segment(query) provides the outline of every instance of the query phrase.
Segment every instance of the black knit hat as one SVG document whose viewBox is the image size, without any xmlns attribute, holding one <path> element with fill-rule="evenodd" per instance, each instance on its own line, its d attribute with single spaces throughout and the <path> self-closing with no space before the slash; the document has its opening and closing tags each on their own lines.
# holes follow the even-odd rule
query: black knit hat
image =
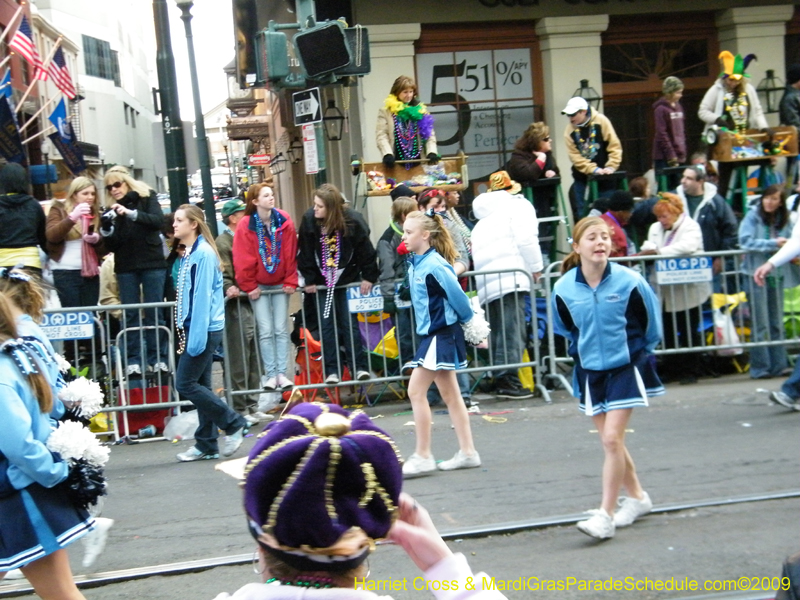
<svg viewBox="0 0 800 600">
<path fill-rule="evenodd" d="M 608 202 L 608 210 L 613 211 L 627 211 L 632 210 L 634 206 L 634 202 L 632 194 L 630 192 L 623 190 L 618 190 L 613 193 Z"/>
<path fill-rule="evenodd" d="M 393 201 L 400 197 L 405 197 L 414 198 L 415 194 L 411 188 L 404 184 L 399 184 L 394 188 L 390 191 L 390 195 Z"/>
</svg>

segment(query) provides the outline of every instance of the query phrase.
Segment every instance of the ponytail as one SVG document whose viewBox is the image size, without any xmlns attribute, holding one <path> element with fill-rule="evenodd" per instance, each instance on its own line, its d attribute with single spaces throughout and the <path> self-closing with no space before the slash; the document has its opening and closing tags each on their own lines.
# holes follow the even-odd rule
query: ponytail
<svg viewBox="0 0 800 600">
<path fill-rule="evenodd" d="M 560 270 L 561 274 L 563 274 L 576 267 L 580 266 L 580 257 L 578 253 L 573 250 L 566 257 L 562 262 Z"/>
<path fill-rule="evenodd" d="M 417 211 L 407 214 L 406 220 L 410 219 L 414 219 L 418 220 L 422 229 L 430 233 L 429 243 L 449 264 L 453 265 L 458 257 L 458 253 L 455 246 L 453 239 L 446 227 L 443 219 L 439 214 Z"/>
<path fill-rule="evenodd" d="M 38 402 L 39 408 L 42 413 L 48 413 L 52 410 L 53 402 L 52 388 L 43 373 L 43 368 L 40 362 L 32 357 L 30 357 L 31 362 L 35 365 L 38 371 L 37 373 L 27 373 L 27 379 Z M 0 292 L 0 343 L 4 343 L 10 340 L 16 340 L 18 336 L 14 314 L 12 307 L 12 301 L 4 294 Z"/>
</svg>

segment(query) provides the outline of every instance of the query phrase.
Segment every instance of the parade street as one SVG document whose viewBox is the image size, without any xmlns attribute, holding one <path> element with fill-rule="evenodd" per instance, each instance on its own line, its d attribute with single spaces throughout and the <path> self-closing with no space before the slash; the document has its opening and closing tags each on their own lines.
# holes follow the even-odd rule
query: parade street
<svg viewBox="0 0 800 600">
<path fill-rule="evenodd" d="M 581 511 L 599 506 L 602 452 L 590 419 L 578 412 L 575 401 L 562 391 L 554 392 L 552 406 L 540 400 L 499 401 L 487 396 L 479 400 L 483 415 L 471 416 L 476 445 L 483 460 L 482 467 L 409 480 L 403 487 L 428 509 L 453 550 L 465 553 L 473 568 L 509 584 L 508 598 L 687 598 L 705 595 L 704 583 L 778 576 L 785 557 L 800 550 L 800 460 L 798 426 L 800 415 L 771 403 L 760 387 L 775 389 L 780 381 L 753 382 L 745 375 L 702 380 L 695 386 L 670 385 L 666 396 L 652 400 L 650 409 L 635 409 L 626 440 L 656 511 L 604 543 L 585 536 L 573 526 Z M 94 566 L 99 574 L 191 561 L 252 555 L 255 545 L 246 527 L 236 481 L 214 470 L 215 460 L 181 465 L 174 456 L 189 443 L 155 442 L 115 446 L 107 469 L 110 489 L 102 515 L 116 520 L 105 551 Z M 209 599 L 259 578 L 245 561 L 188 574 L 139 578 L 82 590 L 88 599 Z M 429 598 L 418 570 L 398 547 L 380 546 L 370 559 L 370 580 L 396 582 L 399 589 L 375 590 L 398 599 Z M 413 451 L 414 435 L 408 403 L 383 403 L 364 409 L 395 438 L 404 457 Z M 605 591 L 577 589 L 580 580 L 624 581 L 698 582 L 697 591 Z M 433 451 L 438 460 L 449 458 L 456 449 L 455 437 L 445 414 L 434 413 Z M 535 521 L 562 524 L 468 537 L 469 529 Z M 562 591 L 513 591 L 514 579 L 530 586 L 563 583 Z M 82 580 L 80 545 L 69 550 L 77 580 Z M 714 596 L 721 598 L 772 598 L 774 594 L 752 592 Z M 660 508 L 708 502 L 712 505 L 659 512 Z M 1 598 L 19 583 L 0 585 Z M 238 456 L 253 446 L 254 438 L 249 436 Z M 788 492 L 783 499 L 758 498 Z M 720 504 L 725 499 L 745 499 L 740 503 Z"/>
</svg>

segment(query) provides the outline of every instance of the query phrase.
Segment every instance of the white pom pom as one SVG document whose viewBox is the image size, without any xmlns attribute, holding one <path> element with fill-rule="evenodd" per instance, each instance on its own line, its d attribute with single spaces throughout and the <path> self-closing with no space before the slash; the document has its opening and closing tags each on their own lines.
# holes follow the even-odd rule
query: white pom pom
<svg viewBox="0 0 800 600">
<path fill-rule="evenodd" d="M 87 428 L 75 421 L 66 421 L 61 423 L 58 429 L 54 430 L 48 438 L 46 445 L 51 452 L 57 452 L 63 460 L 72 461 L 82 458 L 87 460 L 91 464 L 99 467 L 105 465 L 109 458 L 110 450 L 106 447 L 101 446 L 95 435 Z"/>
<path fill-rule="evenodd" d="M 488 323 L 484 317 L 484 311 L 480 305 L 477 296 L 470 299 L 473 311 L 473 318 L 466 323 L 462 324 L 465 339 L 470 345 L 477 346 L 487 339 L 491 329 Z"/>
<path fill-rule="evenodd" d="M 104 401 L 104 394 L 98 382 L 80 376 L 79 378 L 67 384 L 59 393 L 59 398 L 69 406 L 75 405 L 79 405 L 80 414 L 86 418 L 90 418 L 96 415 L 100 410 Z"/>
<path fill-rule="evenodd" d="M 71 366 L 69 362 L 65 360 L 63 356 L 59 353 L 55 353 L 55 360 L 58 366 L 59 372 L 65 374 L 69 372 L 71 368 Z"/>
</svg>

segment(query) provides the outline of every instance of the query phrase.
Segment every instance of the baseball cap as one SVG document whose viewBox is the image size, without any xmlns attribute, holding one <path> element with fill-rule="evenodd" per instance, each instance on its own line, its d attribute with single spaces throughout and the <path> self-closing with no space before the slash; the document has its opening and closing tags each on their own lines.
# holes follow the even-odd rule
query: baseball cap
<svg viewBox="0 0 800 600">
<path fill-rule="evenodd" d="M 563 115 L 572 116 L 582 110 L 588 110 L 589 107 L 587 101 L 583 98 L 579 96 L 571 97 L 562 111 Z"/>
<path fill-rule="evenodd" d="M 226 202 L 223 206 L 221 210 L 221 214 L 223 218 L 228 217 L 233 214 L 237 212 L 244 211 L 246 208 L 245 204 L 239 199 L 234 199 Z"/>
</svg>

